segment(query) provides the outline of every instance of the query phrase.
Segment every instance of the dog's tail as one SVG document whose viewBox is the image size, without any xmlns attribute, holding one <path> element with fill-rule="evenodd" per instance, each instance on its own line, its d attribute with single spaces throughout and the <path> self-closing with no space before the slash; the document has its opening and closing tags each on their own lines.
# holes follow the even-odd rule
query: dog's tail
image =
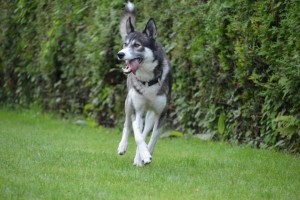
<svg viewBox="0 0 300 200">
<path fill-rule="evenodd" d="M 125 41 L 125 38 L 128 33 L 129 28 L 133 28 L 135 24 L 136 20 L 136 12 L 134 4 L 130 2 L 128 2 L 125 6 L 124 12 L 122 18 L 121 17 L 120 28 L 120 34 L 122 38 L 123 41 Z"/>
</svg>

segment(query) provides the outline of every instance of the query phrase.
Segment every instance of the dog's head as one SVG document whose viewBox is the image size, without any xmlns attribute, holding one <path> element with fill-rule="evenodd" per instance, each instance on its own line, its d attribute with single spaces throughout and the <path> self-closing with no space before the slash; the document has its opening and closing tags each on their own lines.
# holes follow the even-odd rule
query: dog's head
<svg viewBox="0 0 300 200">
<path fill-rule="evenodd" d="M 149 19 L 143 32 L 139 32 L 135 31 L 133 26 L 131 22 L 131 18 L 128 18 L 126 25 L 126 29 L 127 35 L 124 42 L 122 50 L 117 53 L 118 59 L 126 61 L 126 65 L 122 72 L 127 74 L 131 73 L 131 72 L 135 74 L 138 69 L 142 67 L 145 63 L 149 62 L 153 62 L 153 51 L 155 48 L 157 33 L 156 25 L 154 19 L 152 18 Z"/>
</svg>

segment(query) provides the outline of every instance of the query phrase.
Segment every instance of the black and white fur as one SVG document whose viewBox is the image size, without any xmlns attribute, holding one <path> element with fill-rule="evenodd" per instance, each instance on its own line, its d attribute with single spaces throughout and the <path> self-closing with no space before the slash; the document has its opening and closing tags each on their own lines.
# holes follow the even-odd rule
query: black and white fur
<svg viewBox="0 0 300 200">
<path fill-rule="evenodd" d="M 126 4 L 123 16 L 120 25 L 120 33 L 124 44 L 122 50 L 118 52 L 118 58 L 125 61 L 127 65 L 123 70 L 127 75 L 127 82 L 128 94 L 125 103 L 125 112 L 126 116 L 121 140 L 118 149 L 118 155 L 124 155 L 127 149 L 128 137 L 132 128 L 137 146 L 136 153 L 133 164 L 137 166 L 142 166 L 151 163 L 154 149 L 156 143 L 162 130 L 162 128 L 166 115 L 171 96 L 172 76 L 172 71 L 170 63 L 161 45 L 157 41 L 157 31 L 155 22 L 151 17 L 142 33 L 135 31 L 134 24 L 136 18 L 134 5 L 130 2 Z M 147 146 L 146 142 L 146 137 L 152 130 L 152 136 Z"/>
</svg>

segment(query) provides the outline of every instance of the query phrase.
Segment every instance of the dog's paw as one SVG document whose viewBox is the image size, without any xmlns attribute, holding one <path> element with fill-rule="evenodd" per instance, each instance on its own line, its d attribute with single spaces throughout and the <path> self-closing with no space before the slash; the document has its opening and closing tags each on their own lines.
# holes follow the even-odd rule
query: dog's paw
<svg viewBox="0 0 300 200">
<path fill-rule="evenodd" d="M 139 155 L 140 154 L 136 155 L 133 163 L 134 166 L 141 167 L 143 166 L 143 163 Z"/>
<path fill-rule="evenodd" d="M 118 154 L 120 155 L 124 155 L 126 152 L 128 143 L 126 142 L 120 142 L 118 149 Z"/>
<path fill-rule="evenodd" d="M 152 161 L 152 156 L 148 157 L 142 160 L 143 165 L 146 165 L 151 163 Z"/>
<path fill-rule="evenodd" d="M 142 162 L 143 165 L 150 164 L 152 160 L 152 157 L 147 147 L 143 147 L 139 149 L 140 158 Z"/>
<path fill-rule="evenodd" d="M 143 163 L 139 153 L 138 149 L 137 149 L 133 164 L 134 166 L 141 167 L 143 166 Z"/>
</svg>

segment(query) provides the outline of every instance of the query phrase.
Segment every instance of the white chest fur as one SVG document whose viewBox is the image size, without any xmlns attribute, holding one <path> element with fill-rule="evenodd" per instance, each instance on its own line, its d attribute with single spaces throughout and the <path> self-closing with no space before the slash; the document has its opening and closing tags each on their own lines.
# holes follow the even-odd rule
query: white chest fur
<svg viewBox="0 0 300 200">
<path fill-rule="evenodd" d="M 167 99 L 166 95 L 157 95 L 158 91 L 160 88 L 159 84 L 149 87 L 145 86 L 145 87 L 142 94 L 138 93 L 135 89 L 132 88 L 129 92 L 129 97 L 130 97 L 134 107 L 136 111 L 140 111 L 144 112 L 148 110 L 154 111 L 157 115 L 160 115 L 165 108 L 167 103 Z"/>
</svg>

